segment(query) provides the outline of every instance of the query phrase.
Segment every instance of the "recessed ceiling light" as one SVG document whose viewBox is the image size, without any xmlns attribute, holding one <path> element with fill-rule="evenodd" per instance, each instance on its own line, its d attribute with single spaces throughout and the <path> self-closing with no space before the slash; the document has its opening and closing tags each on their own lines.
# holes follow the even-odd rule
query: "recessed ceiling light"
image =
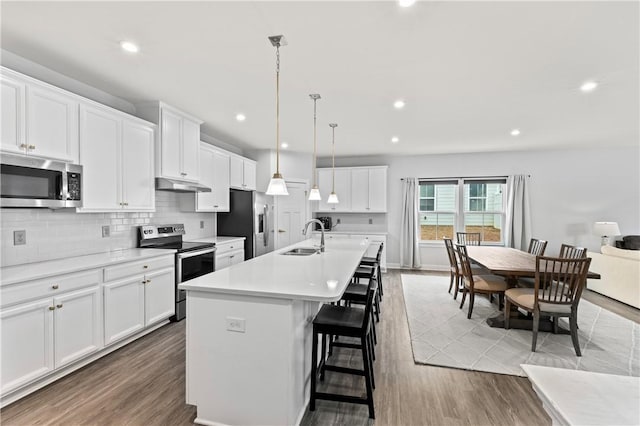
<svg viewBox="0 0 640 426">
<path fill-rule="evenodd" d="M 396 100 L 393 105 L 395 109 L 400 109 L 404 108 L 405 104 L 406 103 L 402 100 Z"/>
<path fill-rule="evenodd" d="M 398 0 L 399 5 L 402 7 L 409 7 L 413 5 L 416 1 L 417 0 Z"/>
<path fill-rule="evenodd" d="M 518 129 L 513 129 L 510 133 L 512 136 L 516 136 L 520 135 L 521 131 Z"/>
<path fill-rule="evenodd" d="M 598 87 L 598 83 L 595 81 L 594 81 L 590 80 L 592 81 L 587 81 L 583 83 L 580 87 L 580 90 L 583 92 L 590 92 L 594 90 Z"/>
<path fill-rule="evenodd" d="M 246 120 L 246 116 L 243 114 L 240 113 L 236 115 L 236 120 L 240 122 L 244 121 Z"/>
<path fill-rule="evenodd" d="M 399 138 L 395 136 L 391 138 L 391 142 L 393 143 L 397 143 L 399 142 Z"/>
<path fill-rule="evenodd" d="M 281 148 L 285 149 L 289 147 L 287 146 L 289 146 L 287 142 L 282 142 L 281 144 Z"/>
<path fill-rule="evenodd" d="M 139 51 L 139 47 L 135 44 L 133 42 L 127 41 L 122 41 L 120 44 L 121 48 L 127 52 L 132 53 L 136 53 Z"/>
</svg>

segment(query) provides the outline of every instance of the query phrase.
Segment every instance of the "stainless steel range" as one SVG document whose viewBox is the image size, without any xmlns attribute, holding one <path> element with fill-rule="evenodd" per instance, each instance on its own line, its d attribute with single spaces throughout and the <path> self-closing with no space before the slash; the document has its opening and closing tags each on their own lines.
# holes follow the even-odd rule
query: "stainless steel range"
<svg viewBox="0 0 640 426">
<path fill-rule="evenodd" d="M 170 225 L 149 225 L 139 227 L 138 247 L 145 248 L 176 249 L 175 272 L 175 280 L 176 286 L 175 299 L 176 303 L 175 314 L 171 319 L 176 322 L 186 318 L 186 292 L 178 289 L 178 284 L 215 271 L 215 244 L 211 243 L 191 242 L 182 241 L 182 237 L 185 233 L 183 224 L 172 224 Z"/>
</svg>

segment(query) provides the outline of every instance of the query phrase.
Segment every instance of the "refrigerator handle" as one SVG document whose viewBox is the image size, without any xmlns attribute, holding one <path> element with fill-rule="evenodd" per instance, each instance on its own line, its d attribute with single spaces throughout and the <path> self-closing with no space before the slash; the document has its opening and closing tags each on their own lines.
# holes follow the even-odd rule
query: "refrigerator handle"
<svg viewBox="0 0 640 426">
<path fill-rule="evenodd" d="M 269 231 L 270 233 L 269 226 L 268 205 L 269 204 L 265 204 L 263 207 L 264 220 L 263 231 L 263 244 L 266 248 L 268 245 Z"/>
</svg>

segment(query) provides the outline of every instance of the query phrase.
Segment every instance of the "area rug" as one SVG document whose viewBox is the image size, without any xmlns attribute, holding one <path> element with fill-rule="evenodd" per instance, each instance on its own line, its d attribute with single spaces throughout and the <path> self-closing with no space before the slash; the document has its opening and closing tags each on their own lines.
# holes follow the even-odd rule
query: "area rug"
<svg viewBox="0 0 640 426">
<path fill-rule="evenodd" d="M 495 303 L 491 304 L 485 296 L 476 296 L 472 318 L 467 320 L 468 297 L 463 310 L 459 309 L 460 294 L 456 302 L 448 292 L 449 276 L 412 275 L 402 273 L 401 278 L 413 353 L 415 363 L 520 376 L 526 376 L 519 364 L 528 364 L 630 376 L 640 376 L 640 325 L 581 299 L 578 313 L 579 339 L 583 357 L 576 357 L 570 335 L 557 335 L 545 332 L 539 332 L 536 352 L 531 352 L 532 331 L 511 329 L 491 328 L 486 323 L 486 319 L 500 313 Z M 568 321 L 562 317 L 560 326 L 569 329 Z"/>
</svg>

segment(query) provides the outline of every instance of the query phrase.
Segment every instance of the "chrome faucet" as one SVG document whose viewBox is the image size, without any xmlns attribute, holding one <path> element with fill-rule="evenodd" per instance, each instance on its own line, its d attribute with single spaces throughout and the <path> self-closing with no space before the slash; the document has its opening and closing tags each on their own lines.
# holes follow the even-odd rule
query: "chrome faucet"
<svg viewBox="0 0 640 426">
<path fill-rule="evenodd" d="M 307 235 L 309 225 L 313 223 L 316 223 L 320 225 L 321 229 L 321 237 L 320 250 L 321 252 L 325 252 L 325 231 L 323 223 L 317 219 L 312 219 L 306 223 L 303 230 L 303 235 Z"/>
</svg>

